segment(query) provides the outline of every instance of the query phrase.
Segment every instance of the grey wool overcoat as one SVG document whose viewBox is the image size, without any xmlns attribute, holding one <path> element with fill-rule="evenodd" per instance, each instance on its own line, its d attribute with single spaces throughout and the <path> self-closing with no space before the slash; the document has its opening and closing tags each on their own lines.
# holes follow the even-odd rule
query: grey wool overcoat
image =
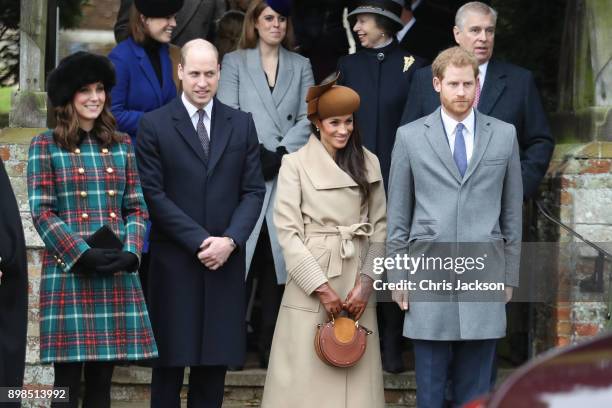
<svg viewBox="0 0 612 408">
<path fill-rule="evenodd" d="M 475 111 L 475 133 L 473 155 L 462 178 L 452 157 L 439 108 L 431 114 L 399 128 L 393 152 L 389 186 L 387 256 L 394 257 L 398 254 L 422 255 L 420 248 L 431 248 L 435 245 L 465 243 L 487 249 L 489 257 L 484 264 L 486 273 L 481 275 L 514 287 L 518 286 L 522 224 L 522 207 L 523 193 L 518 144 L 514 126 Z M 409 338 L 425 340 L 467 340 L 500 338 L 506 335 L 505 301 L 485 300 L 484 292 L 469 298 L 467 292 L 448 292 L 444 294 L 440 291 L 438 301 L 411 301 L 409 310 L 405 314 L 404 335 Z M 390 269 L 389 280 L 397 281 L 407 278 L 408 270 Z M 496 258 L 497 262 L 492 264 L 491 258 Z"/>
<path fill-rule="evenodd" d="M 242 49 L 229 53 L 223 57 L 218 97 L 221 101 L 230 106 L 252 114 L 260 144 L 270 151 L 276 151 L 277 147 L 282 146 L 290 152 L 296 151 L 307 142 L 310 131 L 310 123 L 306 117 L 306 106 L 305 99 L 308 88 L 314 84 L 311 66 L 308 59 L 298 54 L 280 47 L 277 80 L 271 93 L 262 65 L 259 47 L 249 49 Z M 256 225 L 247 243 L 246 250 L 246 269 L 248 273 L 263 221 L 265 216 L 268 228 L 278 283 L 283 285 L 286 280 L 285 265 L 272 219 L 273 205 L 276 189 L 276 178 L 266 182 L 266 194 L 262 210 Z"/>
</svg>

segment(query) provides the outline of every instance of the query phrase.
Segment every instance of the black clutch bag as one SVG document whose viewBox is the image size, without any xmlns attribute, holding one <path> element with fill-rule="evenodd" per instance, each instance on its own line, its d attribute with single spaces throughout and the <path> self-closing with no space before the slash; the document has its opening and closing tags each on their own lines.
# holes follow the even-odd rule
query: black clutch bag
<svg viewBox="0 0 612 408">
<path fill-rule="evenodd" d="M 94 233 L 84 240 L 91 248 L 110 249 L 114 249 L 121 250 L 123 247 L 123 243 L 111 229 L 111 228 L 105 225 L 100 228 Z"/>
</svg>

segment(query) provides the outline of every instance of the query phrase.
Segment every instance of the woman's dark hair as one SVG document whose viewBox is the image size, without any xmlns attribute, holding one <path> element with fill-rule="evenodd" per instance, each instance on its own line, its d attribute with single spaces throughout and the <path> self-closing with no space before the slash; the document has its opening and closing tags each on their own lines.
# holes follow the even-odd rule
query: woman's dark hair
<svg viewBox="0 0 612 408">
<path fill-rule="evenodd" d="M 337 151 L 334 159 L 337 165 L 351 177 L 357 184 L 361 191 L 364 203 L 369 198 L 370 190 L 370 186 L 367 179 L 365 161 L 365 157 L 360 134 L 357 126 L 355 125 L 350 137 L 345 147 Z M 320 132 L 312 122 L 311 125 L 311 131 L 320 141 Z"/>
<path fill-rule="evenodd" d="M 54 107 L 56 123 L 53 134 L 54 140 L 58 145 L 67 150 L 71 151 L 76 148 L 80 140 L 78 116 L 71 100 L 63 106 Z M 106 98 L 102 112 L 95 121 L 92 131 L 95 136 L 99 139 L 103 146 L 109 146 L 115 142 L 119 142 L 123 139 L 116 131 L 116 121 L 110 110 L 111 103 L 110 98 L 110 93 L 106 92 Z"/>
<path fill-rule="evenodd" d="M 398 32 L 400 28 L 397 23 L 395 23 L 390 19 L 382 15 L 372 13 L 375 23 L 385 34 L 389 39 L 393 36 Z"/>
</svg>

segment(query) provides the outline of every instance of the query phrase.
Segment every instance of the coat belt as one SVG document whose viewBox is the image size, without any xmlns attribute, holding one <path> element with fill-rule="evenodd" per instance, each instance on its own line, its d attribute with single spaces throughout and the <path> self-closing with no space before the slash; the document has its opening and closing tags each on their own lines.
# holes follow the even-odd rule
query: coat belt
<svg viewBox="0 0 612 408">
<path fill-rule="evenodd" d="M 328 278 L 340 276 L 342 272 L 342 263 L 344 259 L 348 259 L 354 256 L 356 251 L 353 241 L 354 237 L 359 236 L 367 237 L 372 235 L 373 231 L 373 226 L 369 223 L 358 223 L 348 226 L 326 226 L 318 224 L 306 224 L 304 233 L 306 237 L 319 235 L 330 236 L 338 236 L 339 245 L 333 245 L 330 249 L 331 253 L 330 257 L 330 261 L 327 273 Z"/>
</svg>

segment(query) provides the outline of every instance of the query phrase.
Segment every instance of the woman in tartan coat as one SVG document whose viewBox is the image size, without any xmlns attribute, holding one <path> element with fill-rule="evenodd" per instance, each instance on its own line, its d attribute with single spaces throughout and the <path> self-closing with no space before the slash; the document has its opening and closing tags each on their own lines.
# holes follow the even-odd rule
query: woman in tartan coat
<svg viewBox="0 0 612 408">
<path fill-rule="evenodd" d="M 50 75 L 48 81 L 48 93 L 56 114 L 57 126 L 35 137 L 30 145 L 28 171 L 28 193 L 33 222 L 45 245 L 40 292 L 40 342 L 42 362 L 54 363 L 56 387 L 70 387 L 70 405 L 62 404 L 57 406 L 78 406 L 81 372 L 84 368 L 86 385 L 83 407 L 110 407 L 110 386 L 114 361 L 150 359 L 158 355 L 138 276 L 134 272 L 138 269 L 147 214 L 129 136 L 115 132 L 115 121 L 109 109 L 110 101 L 109 92 L 115 82 L 114 69 L 107 58 L 80 51 L 64 59 Z M 108 226 L 123 243 L 122 249 L 91 248 L 84 240 L 104 225 Z"/>
</svg>

